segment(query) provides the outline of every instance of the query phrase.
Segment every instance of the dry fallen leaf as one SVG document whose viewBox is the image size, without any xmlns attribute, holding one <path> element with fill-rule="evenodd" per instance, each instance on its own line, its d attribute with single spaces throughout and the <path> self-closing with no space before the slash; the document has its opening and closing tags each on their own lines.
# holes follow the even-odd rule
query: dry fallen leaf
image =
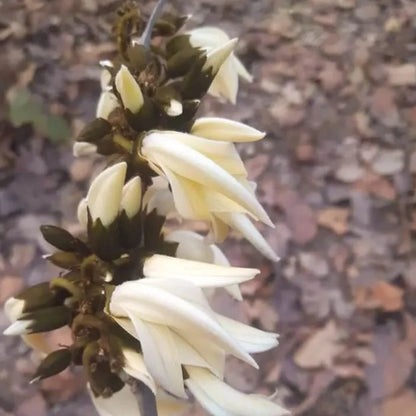
<svg viewBox="0 0 416 416">
<path fill-rule="evenodd" d="M 347 221 L 349 214 L 349 210 L 346 208 L 335 208 L 330 208 L 324 209 L 318 212 L 317 217 L 318 224 L 322 226 L 330 229 L 339 235 L 345 234 L 348 230 L 348 226 Z"/>
<path fill-rule="evenodd" d="M 336 357 L 341 353 L 345 346 L 340 343 L 344 336 L 336 325 L 334 321 L 329 321 L 323 328 L 319 330 L 303 343 L 294 356 L 294 360 L 297 365 L 303 368 L 310 369 L 322 367 L 331 367 Z"/>
<path fill-rule="evenodd" d="M 388 312 L 392 312 L 400 310 L 403 308 L 403 298 L 404 292 L 402 289 L 387 282 L 381 281 L 370 287 L 357 288 L 354 293 L 354 302 L 357 308 L 372 309 L 380 308 Z"/>
</svg>

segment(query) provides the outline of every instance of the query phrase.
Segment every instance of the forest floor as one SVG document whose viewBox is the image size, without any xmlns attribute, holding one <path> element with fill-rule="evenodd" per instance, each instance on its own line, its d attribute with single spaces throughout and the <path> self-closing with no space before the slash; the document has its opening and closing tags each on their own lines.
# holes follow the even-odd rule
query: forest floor
<svg viewBox="0 0 416 416">
<path fill-rule="evenodd" d="M 183 13 L 192 13 L 194 18 L 190 25 L 213 24 L 240 38 L 236 52 L 254 75 L 253 84 L 241 83 L 237 107 L 208 99 L 204 106 L 204 115 L 220 115 L 245 122 L 269 133 L 264 141 L 240 147 L 252 179 L 258 183 L 258 196 L 270 213 L 276 229 L 261 229 L 282 259 L 277 265 L 270 264 L 237 236 L 223 248 L 233 264 L 261 268 L 261 278 L 242 286 L 246 300 L 239 306 L 220 293 L 213 300 L 218 309 L 267 330 L 280 332 L 280 347 L 257 357 L 262 371 L 258 372 L 232 359 L 228 381 L 240 390 L 276 394 L 297 416 L 414 416 L 416 412 L 416 215 L 414 194 L 416 166 L 416 2 L 409 0 L 222 0 L 174 1 L 170 3 Z M 40 223 L 61 224 L 77 232 L 75 215 L 77 205 L 99 163 L 91 158 L 73 159 L 70 139 L 94 115 L 99 89 L 99 60 L 112 55 L 111 22 L 118 0 L 4 0 L 0 6 L 0 305 L 24 286 L 49 279 L 56 272 L 40 258 L 48 250 L 39 233 Z M 35 385 L 27 384 L 38 360 L 18 339 L 0 337 L 0 416 L 79 416 L 93 413 L 81 374 L 68 372 Z M 54 333 L 55 342 L 65 344 L 66 333 Z M 7 326 L 5 315 L 0 311 L 0 330 Z M 143 1 L 144 11 L 149 12 L 154 2 Z M 192 415 L 203 415 L 196 408 Z"/>
</svg>

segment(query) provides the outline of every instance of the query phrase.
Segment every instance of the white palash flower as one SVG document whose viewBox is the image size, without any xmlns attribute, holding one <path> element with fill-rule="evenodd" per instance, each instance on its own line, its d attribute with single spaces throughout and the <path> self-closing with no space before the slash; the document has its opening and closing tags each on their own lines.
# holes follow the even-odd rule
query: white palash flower
<svg viewBox="0 0 416 416">
<path fill-rule="evenodd" d="M 225 61 L 214 79 L 208 91 L 211 94 L 218 97 L 221 96 L 227 99 L 235 105 L 238 89 L 238 80 L 239 76 L 250 82 L 252 81 L 252 77 L 238 58 L 232 53 Z M 193 47 L 201 48 L 208 53 L 214 49 L 224 44 L 230 40 L 229 36 L 225 32 L 218 28 L 214 27 L 203 27 L 187 32 L 190 37 L 190 42 Z"/>
<path fill-rule="evenodd" d="M 82 199 L 78 205 L 77 216 L 80 223 L 86 227 L 88 220 L 88 208 L 93 221 L 99 218 L 104 226 L 110 225 L 115 219 L 121 210 L 125 211 L 129 219 L 133 217 L 140 211 L 142 187 L 140 177 L 134 177 L 124 184 L 126 174 L 127 166 L 125 162 L 121 162 L 104 170 L 95 178 L 91 184 L 86 198 Z"/>
<path fill-rule="evenodd" d="M 189 134 L 171 131 L 155 131 L 146 136 L 143 142 L 142 154 L 158 172 L 166 177 L 171 187 L 176 209 L 181 216 L 187 219 L 207 221 L 211 222 L 216 241 L 221 241 L 226 237 L 229 226 L 239 231 L 264 255 L 273 261 L 277 261 L 278 257 L 259 232 L 246 216 L 246 214 L 269 225 L 273 226 L 268 216 L 257 200 L 252 185 L 247 179 L 247 172 L 233 142 L 251 141 L 260 140 L 265 134 L 245 124 L 221 118 L 201 118 L 196 120 Z M 152 201 L 167 201 L 168 193 L 160 184 L 152 192 Z"/>
<path fill-rule="evenodd" d="M 145 366 L 157 385 L 177 397 L 186 398 L 182 366 L 189 372 L 192 392 L 193 383 L 199 383 L 199 374 L 191 375 L 192 369 L 197 367 L 206 369 L 208 374 L 220 383 L 224 373 L 224 360 L 226 355 L 231 354 L 257 368 L 257 365 L 248 353 L 264 351 L 277 346 L 277 335 L 258 330 L 215 313 L 210 307 L 202 289 L 212 287 L 224 287 L 249 280 L 257 274 L 259 270 L 215 265 L 159 255 L 154 255 L 146 260 L 143 267 L 144 279 L 124 283 L 116 288 L 112 295 L 108 311 L 121 326 L 141 343 Z M 235 396 L 239 394 L 245 401 L 245 412 L 238 404 L 234 409 L 221 396 L 212 398 L 218 408 L 213 415 L 232 414 L 238 416 L 260 414 L 273 416 L 283 414 L 282 409 L 265 398 L 260 399 L 256 396 L 246 396 L 235 391 Z M 212 413 L 215 405 L 208 406 L 195 390 L 194 396 Z M 233 390 L 224 384 L 224 392 Z M 214 384 L 214 390 L 220 391 L 219 384 Z M 253 413 L 265 408 L 266 413 Z M 251 402 L 253 407 L 250 412 L 249 406 Z"/>
<path fill-rule="evenodd" d="M 126 66 L 122 65 L 115 77 L 115 85 L 123 103 L 124 107 L 131 111 L 133 113 L 137 113 L 142 108 L 144 101 L 143 95 L 141 89 L 139 85 L 135 79 Z"/>
<path fill-rule="evenodd" d="M 164 237 L 166 241 L 178 243 L 177 249 L 175 255 L 179 258 L 202 262 L 215 264 L 225 266 L 230 266 L 229 261 L 221 250 L 207 238 L 200 235 L 194 232 L 186 230 L 177 230 L 169 233 Z M 234 299 L 241 301 L 242 297 L 241 292 L 238 285 L 230 285 L 225 288 Z"/>
</svg>

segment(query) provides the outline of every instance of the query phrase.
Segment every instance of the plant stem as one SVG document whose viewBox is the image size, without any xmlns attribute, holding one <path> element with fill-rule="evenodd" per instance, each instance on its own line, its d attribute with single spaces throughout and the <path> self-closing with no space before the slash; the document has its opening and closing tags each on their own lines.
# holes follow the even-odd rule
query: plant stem
<svg viewBox="0 0 416 416">
<path fill-rule="evenodd" d="M 146 48 L 144 49 L 149 49 L 150 47 L 151 36 L 154 25 L 161 12 L 163 7 L 167 0 L 158 0 L 158 2 L 155 7 L 150 17 L 146 27 L 144 31 L 140 40 L 140 43 Z"/>
</svg>

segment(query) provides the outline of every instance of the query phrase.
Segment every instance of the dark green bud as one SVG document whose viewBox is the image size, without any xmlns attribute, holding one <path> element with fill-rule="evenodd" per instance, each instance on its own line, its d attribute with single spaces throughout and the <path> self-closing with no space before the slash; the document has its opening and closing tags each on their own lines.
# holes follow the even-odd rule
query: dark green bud
<svg viewBox="0 0 416 416">
<path fill-rule="evenodd" d="M 61 252 L 56 252 L 51 255 L 44 257 L 53 264 L 57 266 L 68 270 L 79 267 L 80 264 L 83 258 L 84 257 L 80 255 L 72 252 L 60 251 Z"/>
<path fill-rule="evenodd" d="M 65 349 L 56 350 L 48 355 L 41 363 L 35 373 L 30 383 L 32 383 L 58 374 L 64 370 L 70 365 L 72 357 L 71 351 L 65 348 Z"/>
<path fill-rule="evenodd" d="M 87 246 L 82 241 L 77 238 L 73 237 L 69 232 L 59 227 L 52 225 L 42 225 L 40 228 L 42 234 L 45 240 L 52 245 L 61 250 L 69 252 L 75 252 L 88 253 L 89 251 Z"/>
<path fill-rule="evenodd" d="M 82 130 L 76 139 L 77 141 L 94 143 L 98 142 L 105 136 L 111 132 L 112 128 L 111 124 L 106 120 L 101 118 L 97 118 L 86 125 Z"/>
</svg>

